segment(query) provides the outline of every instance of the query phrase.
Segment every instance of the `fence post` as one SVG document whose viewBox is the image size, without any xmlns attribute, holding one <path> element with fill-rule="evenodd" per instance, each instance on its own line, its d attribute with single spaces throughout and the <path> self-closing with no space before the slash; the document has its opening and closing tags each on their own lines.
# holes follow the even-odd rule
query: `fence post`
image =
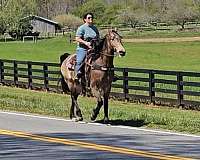
<svg viewBox="0 0 200 160">
<path fill-rule="evenodd" d="M 0 83 L 3 83 L 4 77 L 4 64 L 2 60 L 0 60 Z"/>
<path fill-rule="evenodd" d="M 18 66 L 16 61 L 14 59 L 13 64 L 14 69 L 13 67 L 14 75 L 14 84 L 17 88 L 18 86 Z"/>
<path fill-rule="evenodd" d="M 128 68 L 124 68 L 123 71 L 123 88 L 124 96 L 125 100 L 129 100 L 128 93 L 129 93 L 128 84 Z"/>
<path fill-rule="evenodd" d="M 30 62 L 26 63 L 28 64 L 28 87 L 29 89 L 33 89 L 32 78 L 32 63 Z"/>
<path fill-rule="evenodd" d="M 72 36 L 70 32 L 69 37 L 69 41 L 71 45 L 72 42 Z"/>
<path fill-rule="evenodd" d="M 48 83 L 48 66 L 45 62 L 43 66 L 44 76 L 44 88 L 48 91 L 49 90 Z"/>
<path fill-rule="evenodd" d="M 155 99 L 154 101 L 155 93 L 155 89 L 154 91 L 155 85 L 155 76 L 154 71 L 150 71 L 149 74 L 149 89 L 150 103 L 156 104 L 155 103 Z"/>
<path fill-rule="evenodd" d="M 179 71 L 177 74 L 177 92 L 178 96 L 177 94 L 178 101 L 179 102 L 177 102 L 179 106 L 183 106 L 184 105 L 183 102 L 183 76 Z"/>
</svg>

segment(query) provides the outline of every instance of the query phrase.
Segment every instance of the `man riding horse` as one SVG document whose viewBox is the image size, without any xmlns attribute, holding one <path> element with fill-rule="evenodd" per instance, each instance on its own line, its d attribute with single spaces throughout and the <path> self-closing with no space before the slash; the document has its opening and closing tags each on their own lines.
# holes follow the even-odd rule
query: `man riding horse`
<svg viewBox="0 0 200 160">
<path fill-rule="evenodd" d="M 87 39 L 99 38 L 99 33 L 95 26 L 94 28 L 92 21 L 93 15 L 94 14 L 88 13 L 84 15 L 84 21 L 85 23 L 81 26 L 79 28 L 76 35 L 76 39 L 78 43 L 77 52 L 78 53 L 70 55 L 66 58 L 61 57 L 61 70 L 63 81 L 63 83 L 66 83 L 71 94 L 71 99 L 72 101 L 70 111 L 70 118 L 76 121 L 80 121 L 83 120 L 82 114 L 77 100 L 79 95 L 83 93 L 84 87 L 82 83 L 85 77 L 85 86 L 89 87 L 93 96 L 96 97 L 97 101 L 95 108 L 92 110 L 91 119 L 93 121 L 95 120 L 102 106 L 104 106 L 104 122 L 107 123 L 109 122 L 108 109 L 108 100 L 111 89 L 111 85 L 113 81 L 114 77 L 114 66 L 113 62 L 115 55 L 124 56 L 126 52 L 124 48 L 121 40 L 122 38 L 116 31 L 112 30 L 108 30 L 108 33 L 101 39 L 96 47 L 94 53 L 96 54 L 91 54 L 87 55 L 88 50 L 92 49 L 91 42 Z M 74 69 L 76 74 L 74 78 Z"/>
<path fill-rule="evenodd" d="M 86 13 L 83 17 L 84 24 L 79 27 L 76 33 L 76 40 L 78 43 L 77 49 L 76 52 L 76 58 L 75 75 L 75 79 L 79 79 L 82 75 L 83 74 L 81 70 L 81 68 L 85 59 L 87 52 L 90 48 L 91 50 L 92 48 L 91 40 L 95 40 L 94 39 L 98 40 L 99 38 L 99 32 L 97 28 L 93 25 L 93 18 L 94 18 L 92 13 Z"/>
</svg>

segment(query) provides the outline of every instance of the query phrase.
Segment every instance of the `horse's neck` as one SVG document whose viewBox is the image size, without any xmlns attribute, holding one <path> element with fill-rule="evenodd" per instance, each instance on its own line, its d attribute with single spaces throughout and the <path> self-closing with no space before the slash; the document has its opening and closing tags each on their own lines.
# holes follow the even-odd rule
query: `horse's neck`
<svg viewBox="0 0 200 160">
<path fill-rule="evenodd" d="M 103 45 L 103 46 L 100 52 L 100 57 L 99 57 L 101 60 L 104 66 L 111 67 L 113 67 L 113 58 L 115 57 L 111 56 L 114 54 L 112 53 L 113 51 L 110 46 L 110 45 L 107 40 L 108 39 L 105 39 Z"/>
</svg>

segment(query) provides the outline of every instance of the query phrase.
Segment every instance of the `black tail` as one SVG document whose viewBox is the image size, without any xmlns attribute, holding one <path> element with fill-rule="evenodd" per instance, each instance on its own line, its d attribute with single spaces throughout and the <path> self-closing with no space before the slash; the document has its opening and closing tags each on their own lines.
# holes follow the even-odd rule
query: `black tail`
<svg viewBox="0 0 200 160">
<path fill-rule="evenodd" d="M 67 84 L 64 79 L 63 75 L 61 73 L 61 84 L 63 92 L 66 93 L 70 92 L 70 91 Z M 60 56 L 60 66 L 61 66 L 63 62 L 70 54 L 68 53 L 64 53 L 64 54 Z"/>
<path fill-rule="evenodd" d="M 60 66 L 64 60 L 71 54 L 67 53 L 64 53 L 64 54 L 60 56 Z"/>
</svg>

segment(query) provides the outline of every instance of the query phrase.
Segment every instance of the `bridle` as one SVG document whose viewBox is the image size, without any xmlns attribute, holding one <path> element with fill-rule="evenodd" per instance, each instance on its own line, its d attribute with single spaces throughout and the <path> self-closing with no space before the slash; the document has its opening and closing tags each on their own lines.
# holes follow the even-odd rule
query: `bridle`
<svg viewBox="0 0 200 160">
<path fill-rule="evenodd" d="M 113 57 L 120 56 L 120 53 L 118 52 L 114 52 L 114 54 L 109 55 L 111 54 L 101 53 L 101 54 L 109 57 Z"/>
<path fill-rule="evenodd" d="M 115 52 L 116 49 L 114 49 L 114 54 L 109 54 L 101 52 L 101 55 L 104 55 L 109 57 L 113 57 L 120 56 L 120 52 Z M 119 37 L 121 38 L 120 35 Z M 111 41 L 110 39 L 109 41 Z M 112 47 L 113 47 L 113 46 L 112 45 Z"/>
</svg>

